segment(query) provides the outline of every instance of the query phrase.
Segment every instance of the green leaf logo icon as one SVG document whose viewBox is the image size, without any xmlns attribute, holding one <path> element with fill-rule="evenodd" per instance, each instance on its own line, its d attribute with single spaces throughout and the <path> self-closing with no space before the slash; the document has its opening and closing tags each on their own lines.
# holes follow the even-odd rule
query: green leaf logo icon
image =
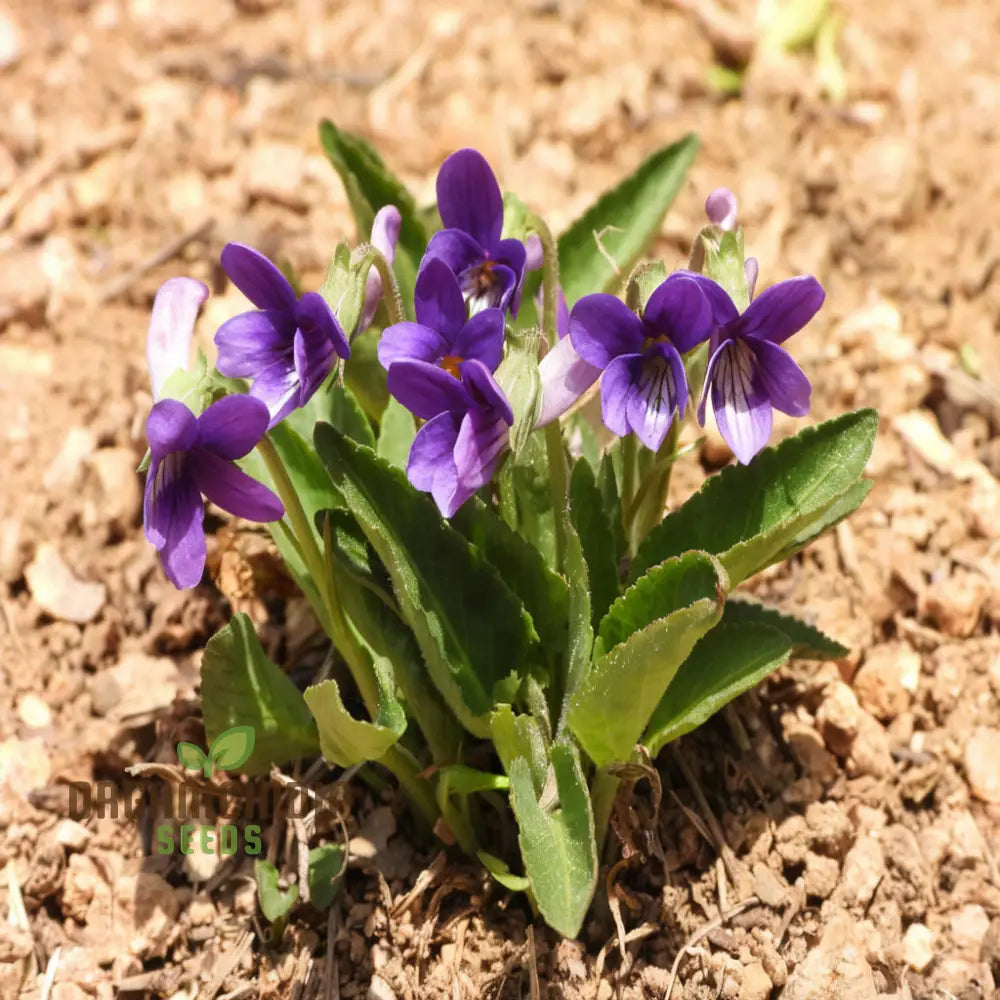
<svg viewBox="0 0 1000 1000">
<path fill-rule="evenodd" d="M 255 731 L 251 725 L 239 725 L 223 731 L 212 742 L 207 754 L 195 744 L 188 742 L 177 743 L 177 756 L 181 765 L 190 771 L 200 771 L 206 779 L 211 777 L 213 767 L 224 771 L 237 769 L 247 762 L 253 751 L 255 743 Z"/>
<path fill-rule="evenodd" d="M 246 725 L 239 725 L 226 730 L 221 733 L 213 740 L 209 750 L 209 756 L 216 767 L 222 770 L 233 770 L 242 766 L 249 758 L 253 752 L 255 741 L 255 732 L 252 726 Z"/>
</svg>

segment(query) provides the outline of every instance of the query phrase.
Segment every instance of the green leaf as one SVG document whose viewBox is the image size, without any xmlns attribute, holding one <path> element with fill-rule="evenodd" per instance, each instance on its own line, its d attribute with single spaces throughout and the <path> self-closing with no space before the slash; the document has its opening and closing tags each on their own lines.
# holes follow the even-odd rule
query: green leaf
<svg viewBox="0 0 1000 1000">
<path fill-rule="evenodd" d="M 832 639 L 820 630 L 793 616 L 784 614 L 775 609 L 751 600 L 739 598 L 729 600 L 723 612 L 722 625 L 750 624 L 755 623 L 769 625 L 785 635 L 791 642 L 791 656 L 812 659 L 837 659 L 848 655 L 849 649 Z"/>
<path fill-rule="evenodd" d="M 380 657 L 374 660 L 373 667 L 379 691 L 378 711 L 374 721 L 356 720 L 344 706 L 337 681 L 330 679 L 309 687 L 304 694 L 305 701 L 316 720 L 321 751 L 324 758 L 342 767 L 377 761 L 395 744 L 406 729 L 406 717 L 403 709 L 396 697 L 391 664 L 387 659 Z"/>
<path fill-rule="evenodd" d="M 501 469 L 497 481 L 504 520 L 535 549 L 540 552 L 547 565 L 554 568 L 556 564 L 556 530 L 553 510 L 549 467 L 545 448 L 540 433 L 529 436 L 521 455 L 515 460 L 508 460 Z"/>
<path fill-rule="evenodd" d="M 565 570 L 569 583 L 568 623 L 569 627 L 566 648 L 566 668 L 563 683 L 562 698 L 563 702 L 557 727 L 560 734 L 567 722 L 567 709 L 571 699 L 585 678 L 590 667 L 594 638 L 591 605 L 591 587 L 588 567 L 580 537 L 568 510 L 564 508 L 563 513 L 566 544 L 564 556 Z"/>
<path fill-rule="evenodd" d="M 452 764 L 438 769 L 437 774 L 447 785 L 450 792 L 458 794 L 467 795 L 485 791 L 506 791 L 509 787 L 509 778 L 505 775 L 479 770 L 463 764 Z"/>
<path fill-rule="evenodd" d="M 398 275 L 405 304 L 412 304 L 412 293 L 417 267 L 427 245 L 428 235 L 413 197 L 400 180 L 390 171 L 374 148 L 360 137 L 339 129 L 328 119 L 320 124 L 320 139 L 324 149 L 345 185 L 358 225 L 361 239 L 368 240 L 375 213 L 386 205 L 395 205 L 401 214 L 401 228 L 394 267 Z"/>
<path fill-rule="evenodd" d="M 595 651 L 608 650 L 599 656 L 572 701 L 568 715 L 569 727 L 592 760 L 599 766 L 628 760 L 654 709 L 698 639 L 719 621 L 726 589 L 725 573 L 706 553 L 692 552 L 658 566 L 614 604 L 601 624 Z"/>
<path fill-rule="evenodd" d="M 583 459 L 575 463 L 570 482 L 571 515 L 582 546 L 590 583 L 591 616 L 595 628 L 620 592 L 618 564 L 614 534 L 590 465 Z"/>
<path fill-rule="evenodd" d="M 518 823 L 520 848 L 531 890 L 540 911 L 547 923 L 560 934 L 572 938 L 579 932 L 596 887 L 598 867 L 591 803 L 580 765 L 572 748 L 564 743 L 551 747 L 550 758 L 559 803 L 552 808 L 543 807 L 533 784 L 530 765 L 523 757 L 513 760 L 511 768 L 511 802 Z"/>
<path fill-rule="evenodd" d="M 335 383 L 328 390 L 328 422 L 338 430 L 360 444 L 375 448 L 375 436 L 366 414 L 349 388 Z"/>
<path fill-rule="evenodd" d="M 515 715 L 510 705 L 499 705 L 490 718 L 491 738 L 505 770 L 509 775 L 514 761 L 519 758 L 527 761 L 530 768 L 536 792 L 540 792 L 544 784 L 548 765 L 548 743 L 543 724 L 534 716 L 526 714 Z"/>
<path fill-rule="evenodd" d="M 213 636 L 206 646 L 201 665 L 201 694 L 206 736 L 212 742 L 225 731 L 237 726 L 250 726 L 255 735 L 252 751 L 240 770 L 252 775 L 267 774 L 272 764 L 283 764 L 300 757 L 314 755 L 318 749 L 318 737 L 315 725 L 301 694 L 294 684 L 267 656 L 260 644 L 250 620 L 245 614 L 237 614 L 228 625 Z"/>
<path fill-rule="evenodd" d="M 411 447 L 416 434 L 416 428 L 413 416 L 405 407 L 391 396 L 381 416 L 377 446 L 377 455 L 391 464 L 404 470 L 407 466 Z"/>
<path fill-rule="evenodd" d="M 215 766 L 221 770 L 236 770 L 248 761 L 253 751 L 255 743 L 255 732 L 251 725 L 238 725 L 225 730 L 212 740 L 209 750 L 209 755 Z"/>
<path fill-rule="evenodd" d="M 505 888 L 513 892 L 523 892 L 529 889 L 530 883 L 528 878 L 513 874 L 506 863 L 488 852 L 480 850 L 476 854 L 482 864 L 496 881 Z"/>
<path fill-rule="evenodd" d="M 308 857 L 308 879 L 310 903 L 318 909 L 327 909 L 342 889 L 343 885 L 342 877 L 345 870 L 345 848 L 339 844 L 325 844 L 310 850 Z"/>
<path fill-rule="evenodd" d="M 703 549 L 717 555 L 726 569 L 733 586 L 782 557 L 785 552 L 821 524 L 829 524 L 830 511 L 841 512 L 843 503 L 852 503 L 858 498 L 858 480 L 870 455 L 877 426 L 877 416 L 874 410 L 860 410 L 809 428 L 758 455 L 748 466 L 731 466 L 709 480 L 704 487 L 650 533 L 638 551 L 632 570 L 633 580 L 651 566 L 689 549 Z"/>
<path fill-rule="evenodd" d="M 752 687 L 788 660 L 792 650 L 792 641 L 772 626 L 754 622 L 729 623 L 723 622 L 701 639 L 682 666 L 652 715 L 643 742 L 653 756 L 667 743 L 695 729 L 737 696 Z"/>
<path fill-rule="evenodd" d="M 282 922 L 298 899 L 299 889 L 297 885 L 292 885 L 286 890 L 279 889 L 279 873 L 273 864 L 265 860 L 256 860 L 253 868 L 258 891 L 258 897 L 263 915 L 271 923 Z"/>
<path fill-rule="evenodd" d="M 636 171 L 604 195 L 560 237 L 558 243 L 561 284 L 570 307 L 583 295 L 600 291 L 612 291 L 624 282 L 659 230 L 667 210 L 678 192 L 698 148 L 698 140 L 693 134 L 659 150 L 642 163 Z"/>
<path fill-rule="evenodd" d="M 179 763 L 187 770 L 202 772 L 205 770 L 205 765 L 209 763 L 209 759 L 200 747 L 190 742 L 181 742 L 177 744 L 176 750 Z"/>
<path fill-rule="evenodd" d="M 344 380 L 367 415 L 376 421 L 380 421 L 390 398 L 386 381 L 386 371 L 379 362 L 377 356 L 378 336 L 372 332 L 362 334 L 354 338 L 351 347 L 351 357 L 344 369 Z"/>
<path fill-rule="evenodd" d="M 823 508 L 822 514 L 810 520 L 806 528 L 797 534 L 774 561 L 783 561 L 793 556 L 810 544 L 813 540 L 846 518 L 858 508 L 870 492 L 875 484 L 870 480 L 861 480 L 843 493 L 832 503 Z"/>
<path fill-rule="evenodd" d="M 532 619 L 544 649 L 562 649 L 565 644 L 567 629 L 567 584 L 560 576 L 548 567 L 536 549 L 517 534 L 490 508 L 478 498 L 471 498 L 450 521 L 451 525 L 471 543 L 499 573 L 501 577 L 521 600 Z"/>
<path fill-rule="evenodd" d="M 356 445 L 325 424 L 316 430 L 316 447 L 339 491 L 389 573 L 403 617 L 413 631 L 434 684 L 457 717 L 474 735 L 489 735 L 488 715 L 496 701 L 510 702 L 520 684 L 520 668 L 530 657 L 535 636 L 529 615 L 497 573 L 460 534 L 443 521 L 430 498 L 414 490 L 403 473 L 368 450 Z"/>
</svg>

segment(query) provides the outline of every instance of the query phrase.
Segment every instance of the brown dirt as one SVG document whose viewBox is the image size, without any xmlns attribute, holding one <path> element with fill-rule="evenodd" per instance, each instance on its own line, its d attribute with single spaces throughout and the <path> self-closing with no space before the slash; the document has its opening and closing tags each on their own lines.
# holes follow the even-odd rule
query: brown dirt
<svg viewBox="0 0 1000 1000">
<path fill-rule="evenodd" d="M 1000 733 L 1000 435 L 1000 131 L 999 8 L 985 0 L 885 5 L 840 0 L 849 100 L 839 108 L 822 99 L 807 58 L 754 67 L 741 100 L 719 101 L 704 86 L 712 48 L 697 19 L 665 2 L 437 4 L 250 0 L 15 0 L 0 22 L 0 386 L 4 406 L 0 526 L 0 866 L 11 863 L 0 891 L 12 918 L 0 933 L 0 993 L 30 997 L 172 996 L 657 998 L 779 998 L 1000 996 Z M 140 535 L 137 463 L 149 404 L 142 350 L 151 296 L 168 275 L 188 272 L 215 287 L 202 334 L 239 307 L 215 265 L 223 242 L 237 238 L 286 257 L 307 282 L 318 280 L 335 240 L 354 236 L 344 195 L 317 147 L 320 116 L 368 135 L 425 199 L 441 158 L 460 144 L 481 147 L 505 182 L 560 226 L 652 148 L 697 129 L 704 145 L 658 250 L 680 265 L 710 187 L 732 186 L 765 284 L 797 272 L 815 272 L 828 288 L 828 307 L 793 347 L 815 384 L 816 417 L 873 404 L 883 413 L 869 502 L 849 524 L 755 586 L 758 594 L 809 617 L 854 649 L 841 664 L 797 664 L 662 757 L 663 808 L 654 817 L 645 785 L 636 790 L 632 819 L 649 850 L 613 878 L 627 944 L 618 947 L 612 916 L 598 908 L 579 942 L 561 942 L 473 867 L 410 848 L 409 826 L 359 782 L 348 786 L 349 832 L 378 857 L 353 867 L 331 921 L 296 917 L 280 946 L 265 945 L 246 871 L 143 858 L 143 829 L 110 819 L 66 825 L 65 780 L 120 776 L 125 765 L 154 759 L 199 726 L 194 692 L 198 651 L 229 610 L 215 589 L 174 594 Z M 253 609 L 269 646 L 308 669 L 317 659 L 295 602 L 244 593 L 242 561 L 255 537 L 227 534 L 215 546 L 227 597 Z M 134 268 L 212 220 L 167 261 L 133 274 Z"/>
</svg>

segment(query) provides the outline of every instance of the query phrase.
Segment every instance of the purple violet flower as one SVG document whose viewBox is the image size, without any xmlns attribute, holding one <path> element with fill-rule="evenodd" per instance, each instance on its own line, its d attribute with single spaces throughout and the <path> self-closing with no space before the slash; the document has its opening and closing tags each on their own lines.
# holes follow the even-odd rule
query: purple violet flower
<svg viewBox="0 0 1000 1000">
<path fill-rule="evenodd" d="M 710 352 L 704 388 L 698 410 L 698 422 L 704 426 L 707 398 L 711 395 L 712 405 L 719 431 L 740 463 L 746 464 L 766 445 L 772 429 L 773 407 L 791 416 L 804 416 L 809 411 L 811 386 L 803 371 L 779 344 L 804 327 L 822 306 L 826 294 L 817 280 L 810 276 L 801 276 L 775 284 L 753 301 L 742 315 L 724 289 L 714 281 L 702 275 L 694 275 L 711 305 L 714 329 L 710 338 Z"/>
<path fill-rule="evenodd" d="M 400 232 L 402 220 L 399 210 L 394 205 L 386 205 L 378 211 L 373 222 L 370 242 L 385 258 L 388 264 L 392 265 Z M 355 333 L 361 333 L 370 326 L 373 320 L 382 295 L 382 281 L 381 276 L 375 267 L 371 267 L 367 275 L 363 305 Z"/>
<path fill-rule="evenodd" d="M 645 446 L 656 451 L 662 443 L 677 412 L 683 416 L 688 400 L 688 385 L 681 355 L 707 339 L 712 329 L 712 310 L 698 283 L 687 273 L 676 273 L 668 277 L 650 296 L 641 319 L 616 297 L 602 292 L 583 297 L 574 305 L 570 317 L 570 339 L 580 359 L 604 371 L 601 383 L 602 417 L 609 430 L 622 437 L 634 431 Z"/>
<path fill-rule="evenodd" d="M 232 515 L 264 522 L 280 519 L 285 511 L 280 500 L 266 487 L 239 469 L 232 461 L 251 452 L 267 430 L 269 417 L 266 404 L 250 396 L 232 395 L 218 400 L 197 417 L 182 402 L 163 398 L 152 407 L 146 427 L 152 457 L 145 485 L 143 514 L 146 537 L 158 552 L 167 577 L 181 590 L 199 583 L 206 561 L 206 544 L 203 531 L 204 508 L 202 494 Z"/>
<path fill-rule="evenodd" d="M 393 364 L 387 378 L 389 391 L 415 415 L 428 421 L 418 431 L 411 448 L 407 469 L 408 479 L 418 489 L 430 493 L 443 516 L 450 517 L 478 490 L 489 483 L 509 447 L 509 432 L 514 420 L 511 407 L 487 367 L 480 360 L 472 359 L 459 365 L 459 377 L 423 381 L 405 372 L 406 361 Z"/>
<path fill-rule="evenodd" d="M 735 229 L 738 211 L 738 204 L 735 196 L 728 188 L 720 187 L 711 192 L 705 202 L 705 210 L 710 222 L 716 225 L 724 231 L 731 231 Z"/>
<path fill-rule="evenodd" d="M 159 289 L 154 300 L 147 337 L 147 362 L 153 399 L 160 400 L 165 382 L 176 370 L 187 370 L 195 323 L 199 311 L 209 294 L 207 287 L 199 281 L 184 277 L 176 277 L 167 280 Z"/>
<path fill-rule="evenodd" d="M 414 303 L 417 322 L 403 322 L 390 326 L 383 332 L 378 345 L 378 358 L 386 370 L 395 371 L 394 379 L 397 385 L 403 380 L 414 379 L 421 385 L 428 382 L 444 386 L 442 392 L 452 391 L 459 377 L 461 364 L 469 360 L 477 360 L 491 373 L 496 369 L 502 358 L 505 323 L 502 310 L 495 308 L 484 309 L 467 319 L 465 302 L 456 277 L 442 260 L 431 259 L 422 267 L 416 281 Z"/>
<path fill-rule="evenodd" d="M 510 308 L 512 316 L 517 314 L 526 262 L 526 246 L 518 239 L 501 239 L 504 211 L 501 191 L 489 163 L 474 149 L 463 149 L 449 156 L 441 167 L 437 179 L 437 197 L 439 213 L 445 228 L 432 236 L 421 265 L 421 271 L 430 260 L 442 259 L 458 278 L 463 295 L 468 299 L 472 312 L 491 307 Z"/>
<path fill-rule="evenodd" d="M 341 326 L 325 300 L 317 292 L 307 292 L 299 298 L 276 266 L 259 252 L 241 244 L 229 243 L 221 254 L 222 266 L 229 278 L 259 310 L 239 314 L 222 325 L 214 337 L 218 352 L 217 369 L 227 377 L 253 379 L 250 396 L 264 401 L 270 414 L 270 426 L 277 424 L 295 408 L 305 405 L 333 369 L 335 355 L 347 359 L 350 355 L 350 348 Z"/>
</svg>

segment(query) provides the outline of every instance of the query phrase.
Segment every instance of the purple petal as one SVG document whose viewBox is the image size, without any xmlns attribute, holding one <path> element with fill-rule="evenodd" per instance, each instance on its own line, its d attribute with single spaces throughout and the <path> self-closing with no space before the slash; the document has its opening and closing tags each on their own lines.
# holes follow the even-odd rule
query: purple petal
<svg viewBox="0 0 1000 1000">
<path fill-rule="evenodd" d="M 759 271 L 759 265 L 758 260 L 754 257 L 747 257 L 744 262 L 744 274 L 747 287 L 748 299 L 752 301 L 754 293 Z"/>
<path fill-rule="evenodd" d="M 817 280 L 810 276 L 800 276 L 779 283 L 769 288 L 753 301 L 741 319 L 740 329 L 743 334 L 760 338 L 779 344 L 806 325 L 821 307 L 825 298 L 825 292 Z"/>
<path fill-rule="evenodd" d="M 411 447 L 407 468 L 407 476 L 414 487 L 432 495 L 440 511 L 446 516 L 451 516 L 453 499 L 457 485 L 457 474 L 453 453 L 461 419 L 458 415 L 445 412 L 428 421 L 418 432 Z"/>
<path fill-rule="evenodd" d="M 602 419 L 606 427 L 618 436 L 625 437 L 631 430 L 627 414 L 628 399 L 634 390 L 639 368 L 644 360 L 641 354 L 621 355 L 612 360 L 605 370 L 601 382 Z"/>
<path fill-rule="evenodd" d="M 458 508 L 476 492 L 490 482 L 509 445 L 509 424 L 502 420 L 486 419 L 472 411 L 463 418 L 454 447 L 454 459 L 458 480 L 458 487 L 453 495 L 451 509 L 444 513 L 446 517 L 452 516 Z"/>
<path fill-rule="evenodd" d="M 668 344 L 658 346 L 647 353 L 638 372 L 638 378 L 626 398 L 626 414 L 629 424 L 644 445 L 655 452 L 662 444 L 677 411 L 682 416 L 687 405 L 688 393 L 683 363 L 678 353 Z"/>
<path fill-rule="evenodd" d="M 700 426 L 704 427 L 706 416 L 706 408 L 712 383 L 715 376 L 715 370 L 729 341 L 727 340 L 722 342 L 720 346 L 712 351 L 708 361 L 700 399 L 697 410 L 697 419 Z"/>
<path fill-rule="evenodd" d="M 473 316 L 465 323 L 453 344 L 450 352 L 461 359 L 474 359 L 479 361 L 491 371 L 495 371 L 502 359 L 505 328 L 505 318 L 502 310 L 493 308 L 483 310 Z"/>
<path fill-rule="evenodd" d="M 460 367 L 462 379 L 476 408 L 491 419 L 499 418 L 508 425 L 513 425 L 513 412 L 502 390 L 487 367 L 481 361 L 471 360 L 463 363 Z"/>
<path fill-rule="evenodd" d="M 735 229 L 738 209 L 737 199 L 731 191 L 723 186 L 714 190 L 708 197 L 705 204 L 705 210 L 710 222 L 727 231 Z"/>
<path fill-rule="evenodd" d="M 569 409 L 600 375 L 601 370 L 582 359 L 576 352 L 571 339 L 567 337 L 558 342 L 542 359 L 539 366 L 542 385 L 542 405 L 536 427 L 542 427 L 556 419 Z"/>
<path fill-rule="evenodd" d="M 800 367 L 783 348 L 768 341 L 747 338 L 746 342 L 752 345 L 758 364 L 758 381 L 774 407 L 791 416 L 804 416 L 809 412 L 811 389 L 810 382 Z"/>
<path fill-rule="evenodd" d="M 541 240 L 537 233 L 529 233 L 524 241 L 524 245 L 526 254 L 525 267 L 526 271 L 533 271 L 538 269 L 542 266 L 544 259 L 544 253 Z"/>
<path fill-rule="evenodd" d="M 287 355 L 291 348 L 295 329 L 293 317 L 285 313 L 266 310 L 240 314 L 224 323 L 216 333 L 214 340 L 218 350 L 217 367 L 220 373 L 231 378 L 254 378 L 264 369 Z"/>
<path fill-rule="evenodd" d="M 559 339 L 563 339 L 569 334 L 570 314 L 565 294 L 560 286 L 557 290 L 557 299 L 556 322 L 557 335 Z"/>
<path fill-rule="evenodd" d="M 439 331 L 450 341 L 460 330 L 466 319 L 466 307 L 461 288 L 455 274 L 444 260 L 433 258 L 420 267 L 414 291 L 414 305 L 417 321 L 423 325 Z"/>
<path fill-rule="evenodd" d="M 152 504 L 152 522 L 162 541 L 158 545 L 147 526 L 147 536 L 159 550 L 161 563 L 168 578 L 178 589 L 185 589 L 200 583 L 206 560 L 206 544 L 203 530 L 204 510 L 202 499 L 196 486 L 189 476 L 181 475 L 155 497 Z"/>
<path fill-rule="evenodd" d="M 249 395 L 264 402 L 271 415 L 269 427 L 274 427 L 298 406 L 301 388 L 298 374 L 294 366 L 294 360 L 290 357 L 278 361 L 262 371 L 252 384 Z"/>
<path fill-rule="evenodd" d="M 683 273 L 675 273 L 669 277 L 654 290 L 645 307 L 643 320 L 646 327 L 659 335 L 667 335 L 678 351 L 685 353 L 707 339 L 714 328 L 713 309 L 699 283 Z"/>
<path fill-rule="evenodd" d="M 463 149 L 449 156 L 440 169 L 436 183 L 438 207 L 444 227 L 459 229 L 469 234 L 485 247 L 493 247 L 500 239 L 503 221 L 503 204 L 501 192 L 493 172 L 486 160 L 477 150 Z"/>
<path fill-rule="evenodd" d="M 754 383 L 755 360 L 751 348 L 739 341 L 729 341 L 720 349 L 711 384 L 712 405 L 719 431 L 740 463 L 746 464 L 766 445 L 771 432 L 773 417 L 771 403 L 766 393 Z"/>
<path fill-rule="evenodd" d="M 218 400 L 207 408 L 198 419 L 197 447 L 207 450 L 224 459 L 233 460 L 248 454 L 259 442 L 267 430 L 269 418 L 267 407 L 258 399 L 245 395 L 231 395 Z"/>
<path fill-rule="evenodd" d="M 517 274 L 508 265 L 489 261 L 464 271 L 460 276 L 462 291 L 468 300 L 470 312 L 474 313 L 487 308 L 511 309 L 512 314 L 516 314 L 520 299 L 520 288 Z"/>
<path fill-rule="evenodd" d="M 444 337 L 435 330 L 421 324 L 410 322 L 401 322 L 385 329 L 378 343 L 377 352 L 380 363 L 387 369 L 395 362 L 406 360 L 414 360 L 435 364 L 448 353 L 448 344 Z"/>
<path fill-rule="evenodd" d="M 446 411 L 464 412 L 470 404 L 470 398 L 467 390 L 457 378 L 437 366 L 418 361 L 397 361 L 390 366 L 387 378 L 388 390 L 397 400 L 414 414 L 423 419 L 430 419 Z"/>
<path fill-rule="evenodd" d="M 498 263 L 493 271 L 499 284 L 501 273 L 501 267 L 507 267 L 511 272 L 514 279 L 512 294 L 504 293 L 504 299 L 500 306 L 505 308 L 509 305 L 512 316 L 516 317 L 519 310 L 523 288 L 524 275 L 527 268 L 527 251 L 524 243 L 518 239 L 510 238 L 501 241 L 495 246 L 492 252 L 492 257 Z"/>
<path fill-rule="evenodd" d="M 160 398 L 163 386 L 169 376 L 178 369 L 187 370 L 189 361 L 190 347 L 198 311 L 209 295 L 208 288 L 200 282 L 187 277 L 175 277 L 167 280 L 159 289 L 154 300 L 147 337 L 147 361 L 154 401 Z"/>
<path fill-rule="evenodd" d="M 456 276 L 457 275 L 483 263 L 487 256 L 480 243 L 466 233 L 458 229 L 440 230 L 432 236 L 422 259 L 418 274 L 422 273 L 432 260 L 442 260 Z"/>
<path fill-rule="evenodd" d="M 146 432 L 153 461 L 175 451 L 187 451 L 194 443 L 197 436 L 198 424 L 197 419 L 189 408 L 179 401 L 171 399 L 163 399 L 154 404 L 147 419 Z"/>
<path fill-rule="evenodd" d="M 596 293 L 581 298 L 574 306 L 570 314 L 570 337 L 577 352 L 583 359 L 599 368 L 606 368 L 615 357 L 641 352 L 644 339 L 642 323 L 623 302 L 611 295 L 604 293 Z"/>
<path fill-rule="evenodd" d="M 190 464 L 191 475 L 198 487 L 213 503 L 235 516 L 258 522 L 268 522 L 280 519 L 284 513 L 283 505 L 276 495 L 269 489 L 248 475 L 231 462 L 203 449 L 198 449 L 191 453 Z"/>
<path fill-rule="evenodd" d="M 682 276 L 695 281 L 709 300 L 713 315 L 713 322 L 716 327 L 723 327 L 739 318 L 739 311 L 728 294 L 718 283 L 704 275 L 686 270 L 675 272 L 675 275 Z"/>
<path fill-rule="evenodd" d="M 297 301 L 294 291 L 285 277 L 271 261 L 254 249 L 239 243 L 229 243 L 223 250 L 221 256 L 222 267 L 235 286 L 258 308 L 294 313 Z"/>
<path fill-rule="evenodd" d="M 323 334 L 317 331 L 308 332 L 304 329 L 300 329 L 295 336 L 293 353 L 295 370 L 300 388 L 297 406 L 304 406 L 331 373 L 333 367 L 334 349 L 329 339 Z"/>
<path fill-rule="evenodd" d="M 400 211 L 394 205 L 386 205 L 377 212 L 373 223 L 370 242 L 385 258 L 391 266 L 393 262 L 402 222 Z M 371 267 L 367 275 L 364 300 L 356 331 L 363 331 L 371 325 L 382 294 L 382 280 L 377 268 Z"/>
<path fill-rule="evenodd" d="M 350 349 L 347 338 L 337 318 L 324 298 L 317 292 L 306 292 L 300 300 L 297 309 L 298 328 L 308 335 L 314 332 L 329 342 L 336 354 L 341 358 L 350 359 Z"/>
</svg>

